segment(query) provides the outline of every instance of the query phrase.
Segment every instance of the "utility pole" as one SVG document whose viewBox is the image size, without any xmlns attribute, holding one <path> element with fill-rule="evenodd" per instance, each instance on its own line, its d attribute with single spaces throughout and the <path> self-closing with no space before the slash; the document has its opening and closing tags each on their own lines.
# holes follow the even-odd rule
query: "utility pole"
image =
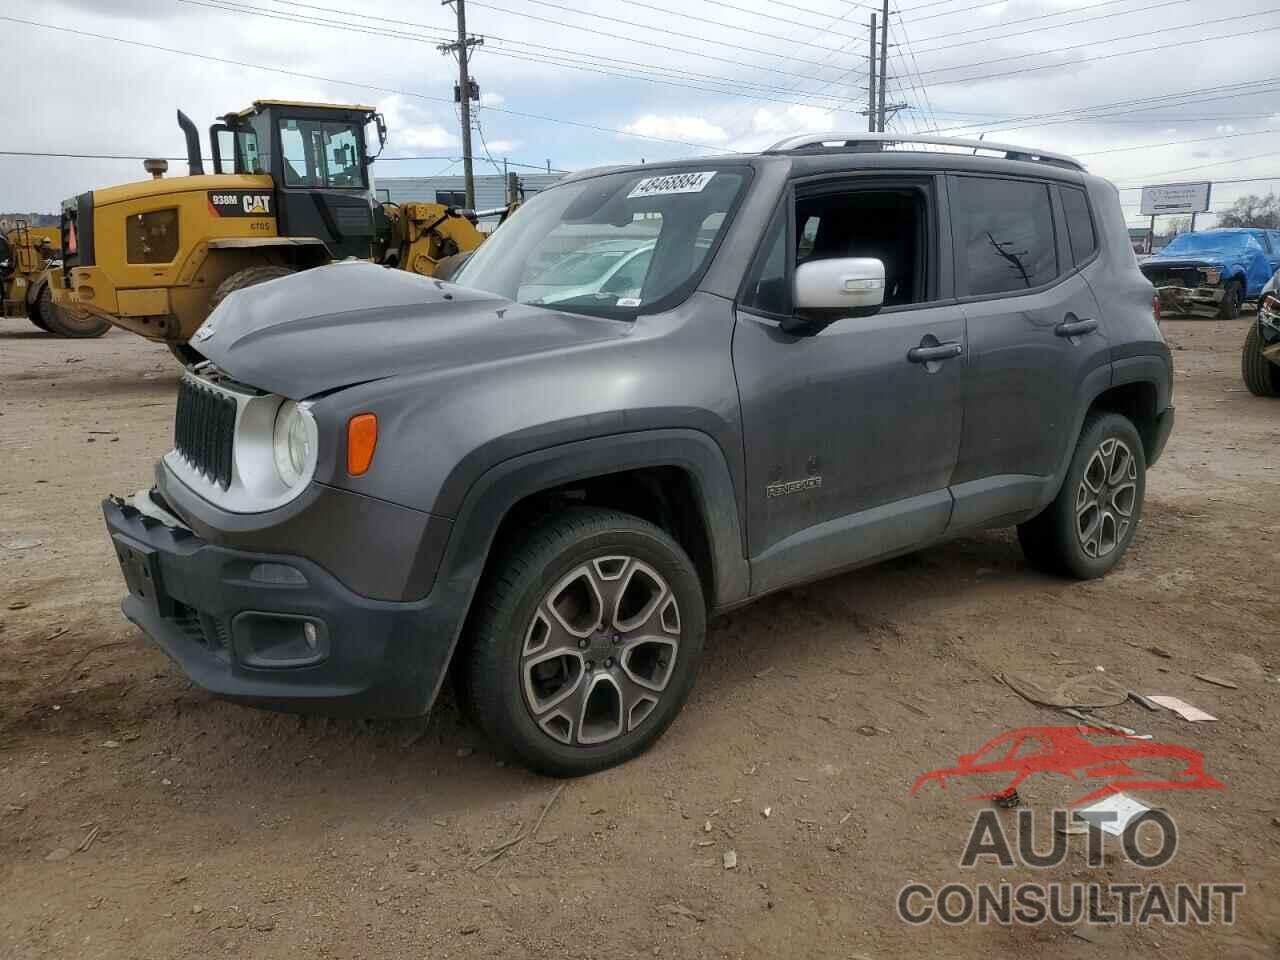
<svg viewBox="0 0 1280 960">
<path fill-rule="evenodd" d="M 873 11 L 870 15 L 870 29 L 869 33 L 870 45 L 868 88 L 868 104 L 867 115 L 869 132 L 875 132 L 877 128 L 876 119 L 877 115 L 876 48 L 877 15 Z"/>
<path fill-rule="evenodd" d="M 471 136 L 471 111 L 470 106 L 472 85 L 468 69 L 470 47 L 483 44 L 483 38 L 468 37 L 466 29 L 465 10 L 465 0 L 442 0 L 442 5 L 455 4 L 458 38 L 456 42 L 438 45 L 438 49 L 445 54 L 456 54 L 459 66 L 458 101 L 460 106 L 465 198 L 465 206 L 470 209 L 475 209 L 475 198 Z"/>
<path fill-rule="evenodd" d="M 887 75 L 887 59 L 889 12 L 889 0 L 883 0 L 881 28 L 880 59 L 879 90 L 878 131 L 884 132 L 886 127 L 886 97 Z"/>
</svg>

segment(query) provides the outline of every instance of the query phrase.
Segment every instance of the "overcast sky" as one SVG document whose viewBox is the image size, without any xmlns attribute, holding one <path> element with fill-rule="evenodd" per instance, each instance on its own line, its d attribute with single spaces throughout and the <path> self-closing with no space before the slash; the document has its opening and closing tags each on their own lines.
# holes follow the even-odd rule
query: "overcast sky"
<svg viewBox="0 0 1280 960">
<path fill-rule="evenodd" d="M 1215 209 L 1244 193 L 1280 190 L 1280 8 L 1273 0 L 1025 0 L 894 0 L 891 6 L 890 98 L 909 105 L 890 126 L 903 132 L 930 129 L 1069 152 L 1118 185 L 1276 176 L 1274 181 L 1214 186 Z M 181 107 L 203 132 L 216 116 L 263 98 L 372 103 L 385 113 L 391 130 L 387 153 L 374 168 L 378 177 L 460 171 L 458 125 L 451 94 L 457 66 L 435 46 L 456 28 L 452 8 L 427 0 L 49 0 L 39 4 L 0 0 L 0 46 L 6 51 L 6 95 L 0 99 L 0 151 L 180 157 L 186 152 L 173 113 Z M 489 156 L 562 169 L 759 148 L 793 132 L 864 128 L 868 4 L 823 0 L 467 0 L 469 32 L 486 38 L 471 66 L 485 96 L 478 116 Z M 67 195 L 143 177 L 140 162 L 0 156 L 0 210 L 54 211 Z M 1131 222 L 1137 222 L 1137 190 L 1122 193 Z M 477 136 L 477 173 L 492 172 Z M 1132 103 L 1177 94 L 1176 102 Z M 443 159 L 393 161 L 395 156 Z"/>
</svg>

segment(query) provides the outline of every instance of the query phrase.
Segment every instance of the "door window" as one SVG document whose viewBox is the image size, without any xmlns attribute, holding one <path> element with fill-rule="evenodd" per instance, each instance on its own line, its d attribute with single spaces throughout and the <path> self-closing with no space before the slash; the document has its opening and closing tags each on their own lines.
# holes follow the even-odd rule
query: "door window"
<svg viewBox="0 0 1280 960">
<path fill-rule="evenodd" d="M 926 191 L 918 187 L 904 185 L 824 191 L 799 197 L 795 202 L 796 235 L 794 257 L 795 264 L 834 258 L 876 258 L 884 264 L 886 280 L 884 306 L 891 307 L 926 302 L 929 252 Z M 791 273 L 787 272 L 786 217 L 777 217 L 768 234 L 748 282 L 742 304 L 774 315 L 791 313 Z"/>
<path fill-rule="evenodd" d="M 1064 209 L 1071 252 L 1074 264 L 1078 266 L 1091 257 L 1098 246 L 1086 196 L 1083 190 L 1063 187 L 1060 191 Z"/>
<path fill-rule="evenodd" d="M 1037 288 L 1050 282 L 1058 275 L 1054 230 L 1048 184 L 1031 181 L 961 176 L 954 179 L 951 197 L 959 279 L 962 294 L 971 296 L 996 294 Z"/>
<path fill-rule="evenodd" d="M 286 185 L 309 187 L 364 187 L 364 175 L 357 128 L 350 123 L 282 118 L 279 124 Z"/>
</svg>

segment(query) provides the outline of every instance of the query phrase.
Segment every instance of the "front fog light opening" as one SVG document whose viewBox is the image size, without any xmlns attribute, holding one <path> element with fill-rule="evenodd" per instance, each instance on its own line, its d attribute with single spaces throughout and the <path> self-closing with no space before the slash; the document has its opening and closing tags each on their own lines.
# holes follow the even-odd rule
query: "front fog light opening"
<svg viewBox="0 0 1280 960">
<path fill-rule="evenodd" d="M 232 623 L 232 633 L 236 657 L 245 666 L 264 669 L 294 668 L 315 665 L 330 656 L 331 646 L 329 632 L 323 620 L 309 616 L 255 611 L 245 611 L 236 616 Z"/>
</svg>

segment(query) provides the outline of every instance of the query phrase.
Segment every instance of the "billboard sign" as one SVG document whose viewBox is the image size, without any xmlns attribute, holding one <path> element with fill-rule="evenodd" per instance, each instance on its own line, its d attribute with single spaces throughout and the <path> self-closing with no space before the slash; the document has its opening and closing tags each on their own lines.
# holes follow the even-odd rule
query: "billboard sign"
<svg viewBox="0 0 1280 960">
<path fill-rule="evenodd" d="M 1144 186 L 1141 192 L 1141 214 L 1145 216 L 1172 214 L 1191 214 L 1209 211 L 1211 186 L 1211 182 L 1198 182 Z"/>
</svg>

